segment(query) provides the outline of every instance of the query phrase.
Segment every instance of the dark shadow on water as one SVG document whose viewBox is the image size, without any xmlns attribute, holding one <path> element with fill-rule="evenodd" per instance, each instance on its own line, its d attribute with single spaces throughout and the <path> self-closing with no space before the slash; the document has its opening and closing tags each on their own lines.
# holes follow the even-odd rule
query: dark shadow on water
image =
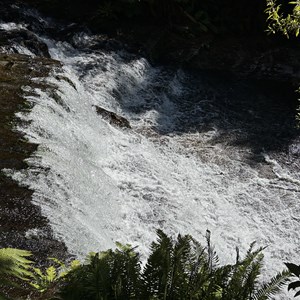
<svg viewBox="0 0 300 300">
<path fill-rule="evenodd" d="M 295 87 L 290 84 L 268 80 L 246 79 L 237 78 L 229 74 L 219 72 L 197 71 L 185 71 L 180 83 L 185 90 L 181 95 L 171 95 L 165 88 L 165 93 L 173 104 L 173 111 L 168 111 L 169 107 L 165 105 L 158 105 L 157 101 L 152 103 L 148 100 L 147 105 L 133 108 L 139 112 L 152 109 L 160 113 L 154 130 L 163 135 L 205 132 L 216 128 L 219 134 L 211 143 L 223 143 L 227 145 L 252 148 L 253 153 L 265 151 L 286 151 L 290 143 L 299 135 L 299 131 L 296 127 L 295 115 L 298 102 Z M 131 106 L 127 106 L 122 108 L 129 111 Z M 166 120 L 172 118 L 172 126 Z M 161 98 L 163 94 L 159 90 Z"/>
<path fill-rule="evenodd" d="M 294 92 L 295 88 L 289 84 L 264 80 L 257 80 L 239 79 L 222 74 L 218 75 L 214 74 L 212 77 L 208 76 L 205 84 L 209 89 L 217 91 L 216 95 L 211 102 L 211 108 L 215 113 L 215 117 L 207 120 L 207 124 L 218 128 L 222 133 L 218 139 L 226 141 L 232 145 L 251 147 L 255 151 L 264 151 L 285 150 L 288 145 L 300 132 L 296 129 L 295 115 L 297 104 L 297 96 Z M 196 121 L 198 116 L 195 116 Z"/>
</svg>

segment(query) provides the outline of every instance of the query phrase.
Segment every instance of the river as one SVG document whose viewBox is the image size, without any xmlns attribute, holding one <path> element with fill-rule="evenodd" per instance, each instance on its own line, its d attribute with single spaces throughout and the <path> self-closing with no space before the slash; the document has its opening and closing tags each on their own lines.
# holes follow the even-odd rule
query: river
<svg viewBox="0 0 300 300">
<path fill-rule="evenodd" d="M 284 261 L 299 262 L 299 203 L 300 181 L 297 144 L 291 142 L 278 151 L 278 144 L 287 142 L 283 137 L 294 131 L 286 124 L 293 118 L 280 102 L 282 95 L 267 94 L 257 83 L 211 72 L 195 71 L 169 66 L 153 66 L 144 58 L 122 50 L 96 46 L 106 41 L 104 36 L 91 34 L 88 30 L 82 31 L 74 30 L 67 41 L 56 39 L 47 32 L 59 25 L 48 19 L 44 19 L 31 10 L 23 12 L 44 29 L 35 33 L 27 23 L 1 23 L 0 27 L 8 31 L 20 28 L 31 31 L 39 40 L 47 45 L 51 58 L 61 61 L 62 67 L 54 69 L 51 75 L 44 80 L 55 89 L 44 90 L 36 89 L 26 98 L 32 107 L 29 111 L 16 113 L 21 122 L 15 128 L 25 136 L 29 143 L 39 144 L 37 151 L 27 159 L 28 168 L 20 171 L 5 169 L 5 173 L 21 184 L 27 186 L 34 191 L 32 201 L 40 207 L 47 218 L 57 238 L 63 240 L 72 254 L 82 258 L 88 251 L 103 250 L 114 246 L 115 241 L 126 242 L 137 245 L 140 252 L 146 256 L 151 242 L 156 238 L 155 232 L 158 227 L 170 235 L 190 234 L 201 242 L 205 242 L 205 233 L 208 228 L 212 234 L 212 241 L 223 263 L 233 263 L 235 258 L 235 246 L 239 247 L 241 253 L 245 253 L 251 242 L 256 241 L 258 246 L 268 246 L 264 251 L 267 277 L 284 268 Z M 112 124 L 97 114 L 96 105 L 125 118 L 130 122 L 132 128 L 121 128 Z M 4 49 L 30 55 L 36 55 L 23 45 L 15 45 L 14 49 Z M 33 89 L 29 86 L 25 86 L 24 94 Z"/>
</svg>

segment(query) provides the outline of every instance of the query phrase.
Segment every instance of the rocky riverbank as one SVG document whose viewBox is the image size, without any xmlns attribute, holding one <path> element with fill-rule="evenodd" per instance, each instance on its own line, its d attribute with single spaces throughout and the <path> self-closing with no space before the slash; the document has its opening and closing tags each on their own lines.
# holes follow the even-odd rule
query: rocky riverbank
<svg viewBox="0 0 300 300">
<path fill-rule="evenodd" d="M 45 84 L 33 81 L 34 78 L 43 78 L 48 75 L 52 68 L 60 66 L 58 62 L 47 58 L 35 58 L 24 55 L 16 54 L 0 54 L 0 165 L 0 169 L 22 169 L 26 168 L 26 163 L 24 160 L 35 150 L 37 146 L 26 142 L 22 137 L 22 135 L 14 130 L 16 119 L 15 113 L 19 111 L 28 109 L 22 88 L 29 85 L 32 87 L 42 87 L 47 88 Z M 1 172 L 0 179 L 0 247 L 14 247 L 31 250 L 34 254 L 37 260 L 42 261 L 49 257 L 53 256 L 65 259 L 67 251 L 65 245 L 54 237 L 51 229 L 48 224 L 47 218 L 42 215 L 40 208 L 35 205 L 31 202 L 32 191 L 26 188 L 20 186 Z"/>
</svg>

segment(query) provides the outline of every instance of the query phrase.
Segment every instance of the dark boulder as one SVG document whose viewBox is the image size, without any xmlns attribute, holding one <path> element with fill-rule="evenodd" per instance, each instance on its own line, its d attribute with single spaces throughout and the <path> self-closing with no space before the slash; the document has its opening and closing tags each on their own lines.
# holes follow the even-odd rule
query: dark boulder
<svg viewBox="0 0 300 300">
<path fill-rule="evenodd" d="M 116 114 L 116 113 L 109 111 L 101 107 L 95 105 L 96 111 L 98 115 L 102 116 L 102 118 L 109 122 L 112 125 L 114 125 L 121 128 L 131 128 L 131 126 L 128 120 L 125 118 Z"/>
<path fill-rule="evenodd" d="M 37 56 L 43 57 L 50 58 L 50 54 L 49 54 L 47 45 L 42 41 L 37 38 L 33 33 L 27 30 L 23 29 L 16 29 L 14 30 L 7 31 L 3 30 L 0 30 L 0 47 L 1 47 L 7 50 L 14 50 L 15 45 L 20 45 L 26 48 L 30 51 Z"/>
</svg>

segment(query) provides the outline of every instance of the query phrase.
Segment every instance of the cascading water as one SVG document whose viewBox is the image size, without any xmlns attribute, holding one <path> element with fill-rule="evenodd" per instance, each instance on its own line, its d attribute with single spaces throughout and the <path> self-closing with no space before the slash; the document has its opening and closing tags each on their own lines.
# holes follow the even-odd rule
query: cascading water
<svg viewBox="0 0 300 300">
<path fill-rule="evenodd" d="M 23 171 L 5 170 L 12 178 L 34 190 L 33 201 L 41 207 L 43 214 L 47 216 L 56 235 L 66 243 L 70 252 L 80 256 L 92 250 L 101 250 L 114 246 L 115 241 L 128 242 L 138 246 L 142 253 L 147 254 L 147 247 L 155 238 L 155 228 L 161 228 L 171 234 L 188 233 L 203 242 L 206 228 L 212 232 L 212 238 L 222 262 L 233 263 L 236 245 L 244 252 L 252 241 L 268 247 L 265 252 L 268 276 L 283 268 L 283 260 L 299 261 L 299 213 L 298 196 L 300 189 L 300 176 L 262 151 L 259 155 L 263 172 L 257 165 L 249 163 L 250 147 L 233 145 L 222 137 L 222 129 L 218 126 L 205 126 L 208 120 L 220 119 L 223 123 L 230 123 L 224 106 L 215 107 L 214 94 L 203 92 L 206 88 L 205 74 L 197 75 L 181 70 L 153 67 L 145 60 L 121 51 L 89 50 L 98 37 L 85 33 L 76 33 L 71 43 L 58 42 L 47 37 L 38 37 L 48 45 L 51 57 L 62 62 L 62 69 L 54 71 L 47 81 L 54 89 L 36 91 L 26 99 L 34 105 L 30 112 L 17 114 L 19 118 L 28 122 L 21 122 L 17 129 L 27 137 L 28 141 L 39 145 L 36 153 L 28 159 L 29 168 Z M 132 129 L 121 129 L 112 125 L 97 114 L 95 106 L 100 106 L 125 117 L 130 121 Z M 7 31 L 17 25 L 2 24 Z M 24 93 L 32 88 L 24 86 Z M 22 47 L 16 49 L 22 53 Z M 234 128 L 231 134 L 239 130 Z"/>
</svg>

